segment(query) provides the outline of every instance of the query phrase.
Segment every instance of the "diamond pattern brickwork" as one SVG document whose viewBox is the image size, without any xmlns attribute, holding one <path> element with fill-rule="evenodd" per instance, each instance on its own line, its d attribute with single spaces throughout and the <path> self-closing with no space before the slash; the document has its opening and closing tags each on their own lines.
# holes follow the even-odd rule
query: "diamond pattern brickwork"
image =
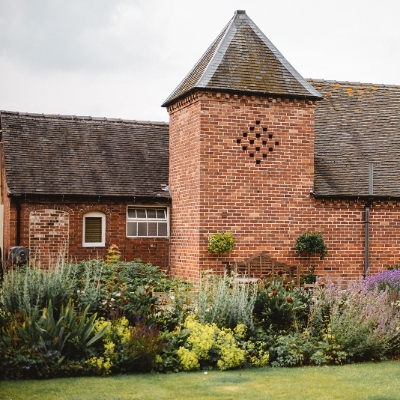
<svg viewBox="0 0 400 400">
<path fill-rule="evenodd" d="M 242 135 L 236 139 L 236 143 L 239 145 L 241 150 L 246 153 L 249 157 L 254 159 L 256 164 L 258 165 L 266 161 L 269 155 L 279 146 L 281 141 L 278 135 L 268 131 L 268 127 L 259 120 L 255 120 L 254 124 L 248 126 L 248 129 L 242 133 Z"/>
</svg>

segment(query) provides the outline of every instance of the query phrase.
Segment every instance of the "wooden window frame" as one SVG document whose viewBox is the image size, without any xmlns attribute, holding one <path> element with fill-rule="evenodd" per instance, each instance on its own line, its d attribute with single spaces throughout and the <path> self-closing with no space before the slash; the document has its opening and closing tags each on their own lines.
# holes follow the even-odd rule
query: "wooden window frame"
<svg viewBox="0 0 400 400">
<path fill-rule="evenodd" d="M 106 221 L 106 217 L 104 213 L 100 212 L 93 211 L 84 214 L 83 219 L 82 243 L 83 247 L 105 247 L 105 243 Z M 88 218 L 89 217 L 94 217 L 98 218 L 99 216 L 102 220 L 101 229 L 101 242 L 87 242 L 85 241 L 86 231 L 86 218 Z"/>
</svg>

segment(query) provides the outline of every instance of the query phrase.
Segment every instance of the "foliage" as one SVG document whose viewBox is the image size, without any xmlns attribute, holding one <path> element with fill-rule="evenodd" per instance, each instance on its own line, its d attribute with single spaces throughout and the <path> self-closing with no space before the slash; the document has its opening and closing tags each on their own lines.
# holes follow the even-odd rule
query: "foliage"
<svg viewBox="0 0 400 400">
<path fill-rule="evenodd" d="M 105 262 L 107 264 L 118 264 L 118 263 L 120 260 L 121 254 L 117 245 L 114 244 L 110 246 L 108 250 Z"/>
<path fill-rule="evenodd" d="M 271 365 L 275 367 L 290 367 L 306 365 L 320 365 L 341 364 L 348 361 L 348 354 L 341 349 L 340 345 L 336 342 L 334 337 L 329 333 L 321 335 L 321 337 L 311 335 L 309 330 L 303 331 L 293 331 L 286 335 L 277 335 L 271 339 L 271 345 L 269 348 Z"/>
<path fill-rule="evenodd" d="M 97 375 L 107 375 L 113 372 L 125 372 L 136 371 L 145 372 L 151 370 L 156 356 L 162 349 L 165 345 L 160 333 L 155 326 L 149 327 L 142 322 L 138 320 L 135 326 L 130 326 L 128 320 L 124 317 L 110 321 L 102 320 L 97 329 L 99 331 L 105 330 L 105 334 L 102 341 L 102 348 L 98 346 L 96 355 L 86 361 L 86 365 Z"/>
<path fill-rule="evenodd" d="M 48 307 L 43 309 L 42 314 L 38 320 L 36 315 L 29 316 L 25 313 L 1 329 L 0 344 L 0 373 L 5 378 L 33 378 L 55 376 L 61 371 L 65 371 L 64 359 L 68 358 L 69 362 L 75 359 L 79 360 L 89 354 L 89 348 L 105 334 L 105 328 L 93 333 L 97 323 L 95 313 L 91 317 L 87 316 L 87 309 L 78 315 L 70 301 L 66 307 L 62 309 L 59 317 L 55 318 L 50 300 Z"/>
<path fill-rule="evenodd" d="M 296 331 L 285 335 L 278 335 L 272 339 L 272 343 L 269 349 L 271 360 L 271 365 L 275 367 L 290 367 L 303 365 L 307 363 L 307 357 L 311 350 L 312 346 L 309 341 L 307 336 L 300 332 Z"/>
<path fill-rule="evenodd" d="M 227 232 L 223 233 L 217 233 L 210 235 L 209 240 L 209 245 L 207 250 L 209 254 L 213 254 L 217 255 L 216 266 L 218 266 L 218 262 L 219 258 L 222 254 L 230 254 L 233 250 L 235 244 L 235 240 L 234 236 L 232 232 Z"/>
<path fill-rule="evenodd" d="M 48 270 L 44 270 L 35 267 L 21 266 L 15 269 L 11 269 L 4 275 L 0 293 L 0 302 L 2 306 L 0 310 L 0 324 L 2 325 L 12 315 L 20 314 L 24 311 L 29 317 L 43 309 L 50 299 L 55 310 L 59 311 L 62 304 L 67 304 L 69 297 L 74 297 L 77 289 L 76 284 L 78 268 L 74 265 L 59 264 L 58 266 Z"/>
<path fill-rule="evenodd" d="M 188 309 L 179 295 L 172 310 L 163 310 L 158 307 L 157 298 L 152 295 L 153 290 L 187 291 L 192 286 L 179 279 L 169 280 L 164 272 L 149 264 L 144 264 L 139 260 L 127 263 L 118 262 L 115 258 L 107 263 L 100 260 L 85 261 L 77 264 L 61 264 L 48 271 L 24 266 L 10 271 L 4 277 L 4 282 L 0 289 L 0 319 L 1 367 L 9 371 L 4 377 L 18 378 L 29 377 L 67 376 L 86 374 L 105 374 L 115 371 L 150 370 L 155 355 L 164 344 L 157 326 L 165 329 L 168 325 L 173 327 L 181 323 Z M 119 337 L 115 343 L 107 343 L 107 350 L 102 343 L 94 343 L 109 327 L 103 323 L 107 318 L 112 326 L 115 321 L 123 320 L 124 315 L 127 322 L 124 338 Z M 101 326 L 105 330 L 97 329 L 97 314 L 103 318 Z M 119 357 L 113 359 L 112 352 L 114 346 Z M 26 367 L 21 368 L 22 361 Z"/>
<path fill-rule="evenodd" d="M 319 255 L 322 260 L 328 253 L 327 247 L 322 236 L 321 232 L 305 232 L 296 239 L 295 248 L 296 252 L 300 254 L 305 254 L 308 258 L 309 269 L 310 268 L 311 256 L 315 255 Z"/>
<path fill-rule="evenodd" d="M 74 264 L 62 264 L 47 271 L 22 266 L 6 273 L 0 292 L 0 375 L 3 379 L 43 378 L 60 376 L 101 375 L 122 372 L 159 370 L 164 372 L 216 368 L 220 370 L 267 365 L 287 366 L 340 364 L 357 361 L 386 359 L 399 353 L 400 333 L 399 268 L 383 272 L 360 283 L 344 289 L 329 282 L 324 288 L 318 285 L 311 291 L 295 288 L 293 282 L 288 284 L 276 276 L 253 285 L 240 283 L 232 276 L 219 277 L 206 272 L 201 276 L 197 294 L 189 283 L 179 279 L 169 279 L 164 272 L 139 260 L 127 263 L 119 261 L 117 253 L 113 253 L 107 262 L 96 260 Z M 170 301 L 166 304 L 159 303 L 155 291 L 165 291 Z"/>
<path fill-rule="evenodd" d="M 244 284 L 239 282 L 233 277 L 225 275 L 222 278 L 205 272 L 200 279 L 197 310 L 199 318 L 202 323 L 214 323 L 220 328 L 224 327 L 233 328 L 241 323 L 252 330 L 253 327 L 253 320 L 252 316 L 257 294 L 257 286 Z"/>
<path fill-rule="evenodd" d="M 227 232 L 223 233 L 218 233 L 212 234 L 209 238 L 208 254 L 216 254 L 219 256 L 223 254 L 227 254 L 231 253 L 233 249 L 235 244 L 235 240 L 234 236 L 232 232 Z"/>
<path fill-rule="evenodd" d="M 278 332 L 288 332 L 293 329 L 297 329 L 305 323 L 310 300 L 310 293 L 295 288 L 294 283 L 285 284 L 283 279 L 276 278 L 266 279 L 259 282 L 258 287 L 257 296 L 254 308 L 254 317 L 258 326 L 261 326 L 264 330 Z"/>
<path fill-rule="evenodd" d="M 347 354 L 346 361 L 379 360 L 390 354 L 398 348 L 400 340 L 400 331 L 397 326 L 400 318 L 400 310 L 394 302 L 388 290 L 371 289 L 360 283 L 356 284 L 349 288 L 343 289 L 331 282 L 324 288 L 320 288 L 315 301 L 311 307 L 309 328 L 310 332 L 320 337 L 330 344 L 336 346 L 336 350 Z M 339 356 L 341 362 L 343 357 Z"/>
<path fill-rule="evenodd" d="M 138 260 L 130 262 L 118 262 L 106 263 L 100 260 L 82 261 L 77 264 L 60 264 L 48 270 L 44 270 L 34 267 L 22 266 L 8 272 L 4 277 L 0 292 L 0 327 L 10 321 L 11 316 L 25 313 L 29 316 L 36 315 L 51 301 L 55 317 L 59 316 L 62 306 L 67 304 L 70 298 L 74 301 L 74 307 L 82 311 L 89 307 L 88 311 L 108 318 L 125 315 L 133 325 L 138 315 L 143 319 L 148 319 L 150 324 L 155 322 L 155 312 L 157 300 L 152 297 L 152 291 L 176 290 L 179 286 L 180 290 L 191 289 L 190 285 L 179 279 L 168 279 L 165 272 L 150 264 L 145 264 Z"/>
<path fill-rule="evenodd" d="M 300 283 L 303 284 L 312 284 L 316 283 L 317 279 L 317 277 L 315 273 L 315 266 L 312 266 L 307 273 L 302 275 L 300 279 Z"/>
<path fill-rule="evenodd" d="M 371 275 L 366 278 L 365 283 L 366 287 L 372 289 L 378 289 L 379 291 L 383 291 L 387 289 L 394 297 L 396 299 L 400 299 L 400 269 L 395 268 L 385 271 L 381 271 L 376 275 Z"/>
<path fill-rule="evenodd" d="M 240 348 L 232 330 L 228 329 L 221 330 L 214 324 L 202 324 L 194 319 L 196 318 L 192 315 L 187 318 L 183 327 L 191 331 L 185 344 L 178 349 L 178 356 L 183 369 L 187 371 L 199 369 L 200 367 L 205 368 L 213 368 L 217 367 L 222 370 L 234 368 L 241 366 L 244 362 L 245 358 L 245 351 Z"/>
<path fill-rule="evenodd" d="M 255 341 L 248 339 L 246 326 L 242 324 L 237 325 L 234 329 L 224 328 L 220 329 L 216 324 L 202 323 L 196 319 L 196 315 L 189 315 L 186 320 L 182 328 L 175 331 L 169 336 L 169 342 L 160 355 L 156 356 L 156 368 L 161 371 L 190 371 L 200 369 L 212 369 L 216 368 L 223 370 L 246 366 L 261 367 L 265 366 L 269 360 L 269 356 L 265 342 L 261 340 Z"/>
</svg>

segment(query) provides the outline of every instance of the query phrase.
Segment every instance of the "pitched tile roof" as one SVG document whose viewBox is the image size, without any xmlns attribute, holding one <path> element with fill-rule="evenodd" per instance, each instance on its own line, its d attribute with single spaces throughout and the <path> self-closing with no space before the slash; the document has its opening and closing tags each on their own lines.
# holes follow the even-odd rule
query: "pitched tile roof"
<svg viewBox="0 0 400 400">
<path fill-rule="evenodd" d="M 368 163 L 373 162 L 374 170 L 373 183 L 375 196 L 392 197 L 400 197 L 400 86 L 392 86 L 317 80 L 308 80 L 323 96 L 323 100 L 318 102 L 315 112 L 315 183 L 314 192 L 316 196 L 368 196 Z"/>
<path fill-rule="evenodd" d="M 169 197 L 169 193 L 163 189 L 168 183 L 169 145 L 168 124 L 84 117 L 11 113 L 2 111 L 1 118 L 2 140 L 4 145 L 5 168 L 8 194 L 57 194 L 72 195 Z"/>
<path fill-rule="evenodd" d="M 237 92 L 260 93 L 274 95 L 279 95 L 315 99 L 320 98 L 320 94 L 297 72 L 246 14 L 244 11 L 236 11 L 234 16 L 222 31 L 195 66 L 162 105 L 167 106 L 195 89 L 226 90 Z"/>
</svg>

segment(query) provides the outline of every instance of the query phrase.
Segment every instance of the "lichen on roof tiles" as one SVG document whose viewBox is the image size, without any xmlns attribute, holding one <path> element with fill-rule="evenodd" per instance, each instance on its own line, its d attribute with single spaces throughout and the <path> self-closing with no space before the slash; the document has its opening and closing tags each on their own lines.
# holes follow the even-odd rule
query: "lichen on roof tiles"
<svg viewBox="0 0 400 400">
<path fill-rule="evenodd" d="M 237 92 L 246 92 L 315 99 L 319 99 L 320 95 L 290 64 L 269 40 L 245 13 L 244 11 L 237 11 L 231 20 L 208 49 L 201 59 L 167 99 L 162 106 L 167 106 L 183 97 L 195 89 L 218 90 L 225 90 Z"/>
<path fill-rule="evenodd" d="M 169 146 L 168 124 L 155 122 L 131 122 L 119 119 L 113 121 L 105 118 L 83 118 L 79 117 L 69 118 L 53 116 L 11 113 L 2 111 L 1 116 L 2 137 L 4 145 L 5 169 L 9 194 L 30 194 L 38 192 L 49 194 L 110 196 L 169 197 L 168 193 L 162 190 L 162 185 L 168 184 Z"/>
<path fill-rule="evenodd" d="M 374 165 L 374 196 L 400 198 L 400 86 L 393 86 L 317 80 L 308 80 L 325 98 L 318 102 L 315 111 L 315 146 L 314 163 L 315 173 L 314 192 L 315 196 L 358 197 L 368 196 L 368 166 L 371 161 Z"/>
</svg>

